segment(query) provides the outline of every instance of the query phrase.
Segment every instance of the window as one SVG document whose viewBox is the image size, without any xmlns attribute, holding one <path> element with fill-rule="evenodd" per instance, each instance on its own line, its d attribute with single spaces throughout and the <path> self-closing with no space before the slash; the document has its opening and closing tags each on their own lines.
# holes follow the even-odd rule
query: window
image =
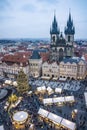
<svg viewBox="0 0 87 130">
<path fill-rule="evenodd" d="M 70 36 L 68 36 L 68 42 L 70 42 Z"/>
<path fill-rule="evenodd" d="M 53 42 L 55 42 L 55 36 L 53 36 Z"/>
</svg>

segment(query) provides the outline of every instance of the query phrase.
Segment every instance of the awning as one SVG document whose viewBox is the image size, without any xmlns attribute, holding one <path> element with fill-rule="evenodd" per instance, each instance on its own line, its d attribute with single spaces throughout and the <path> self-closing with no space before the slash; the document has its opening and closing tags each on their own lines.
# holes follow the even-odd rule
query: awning
<svg viewBox="0 0 87 130">
<path fill-rule="evenodd" d="M 40 78 L 49 80 L 51 78 L 48 76 L 43 76 Z"/>
<path fill-rule="evenodd" d="M 59 78 L 60 81 L 66 81 L 66 78 Z"/>
</svg>

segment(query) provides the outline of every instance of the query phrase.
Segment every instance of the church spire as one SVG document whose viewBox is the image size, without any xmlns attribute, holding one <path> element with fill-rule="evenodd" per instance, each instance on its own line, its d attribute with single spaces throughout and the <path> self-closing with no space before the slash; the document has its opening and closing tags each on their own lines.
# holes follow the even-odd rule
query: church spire
<svg viewBox="0 0 87 130">
<path fill-rule="evenodd" d="M 59 31 L 56 19 L 56 15 L 54 10 L 54 19 L 52 23 L 52 28 L 50 30 L 50 34 L 59 34 Z"/>
<path fill-rule="evenodd" d="M 71 18 L 71 13 L 69 9 L 69 17 L 67 22 L 67 26 L 65 28 L 65 32 L 66 36 L 68 34 L 74 35 L 75 33 L 75 29 L 73 25 L 73 20 Z"/>
</svg>

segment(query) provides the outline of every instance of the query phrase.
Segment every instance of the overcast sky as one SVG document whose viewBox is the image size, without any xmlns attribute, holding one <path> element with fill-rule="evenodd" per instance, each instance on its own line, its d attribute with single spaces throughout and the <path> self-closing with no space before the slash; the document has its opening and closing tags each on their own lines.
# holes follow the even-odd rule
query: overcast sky
<svg viewBox="0 0 87 130">
<path fill-rule="evenodd" d="M 69 13 L 69 7 L 71 11 L 71 13 L 75 27 L 76 32 L 75 37 L 76 38 L 87 38 L 87 0 L 0 0 L 0 38 L 50 38 L 50 27 L 52 23 L 54 14 L 54 10 L 56 10 L 56 17 L 58 22 L 58 26 L 59 26 L 61 32 L 64 32 L 64 28 L 66 25 Z"/>
</svg>

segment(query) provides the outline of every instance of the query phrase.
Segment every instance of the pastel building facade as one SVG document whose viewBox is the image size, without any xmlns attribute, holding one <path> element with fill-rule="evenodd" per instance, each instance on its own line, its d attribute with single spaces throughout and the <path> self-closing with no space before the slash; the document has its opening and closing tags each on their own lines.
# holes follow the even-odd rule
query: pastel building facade
<svg viewBox="0 0 87 130">
<path fill-rule="evenodd" d="M 59 77 L 59 66 L 57 62 L 50 63 L 48 62 L 44 62 L 42 65 L 42 75 L 45 79 L 45 77 L 49 77 L 51 80 L 51 78 L 54 79 L 58 79 Z"/>
<path fill-rule="evenodd" d="M 37 50 L 34 50 L 32 55 L 29 60 L 29 74 L 30 76 L 37 77 L 41 76 L 42 64 L 42 59 L 40 55 Z"/>
<path fill-rule="evenodd" d="M 73 79 L 84 79 L 86 77 L 87 65 L 85 61 L 83 59 L 79 58 L 69 58 L 71 59 L 66 59 L 60 62 L 59 66 L 60 70 L 60 77 L 63 77 Z"/>
<path fill-rule="evenodd" d="M 0 75 L 6 78 L 15 79 L 16 79 L 18 74 L 21 68 L 22 70 L 23 68 L 24 73 L 29 77 L 29 64 L 27 58 L 25 56 L 21 56 L 21 57 L 18 55 L 13 54 L 9 54 L 7 55 L 3 55 L 5 56 L 1 59 L 0 64 Z"/>
</svg>

